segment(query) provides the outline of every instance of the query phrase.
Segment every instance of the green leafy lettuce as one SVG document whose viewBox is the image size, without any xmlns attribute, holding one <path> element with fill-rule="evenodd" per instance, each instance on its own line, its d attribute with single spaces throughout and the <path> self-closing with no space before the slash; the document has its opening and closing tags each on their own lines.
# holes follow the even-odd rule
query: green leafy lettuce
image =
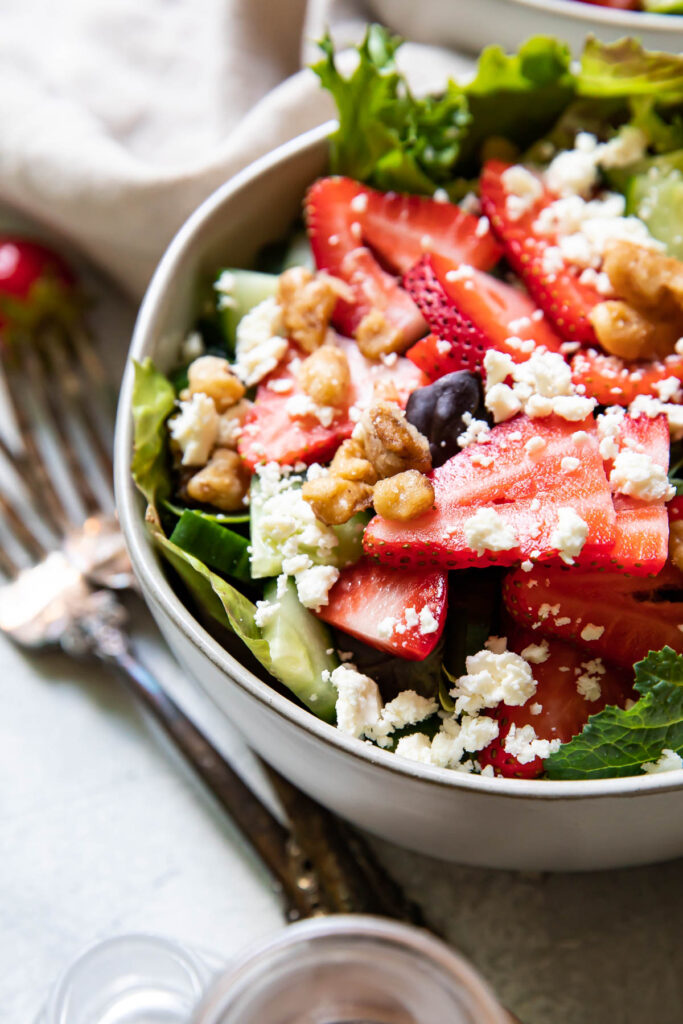
<svg viewBox="0 0 683 1024">
<path fill-rule="evenodd" d="M 165 376 L 157 370 L 149 358 L 143 364 L 136 364 L 132 403 L 134 426 L 134 444 L 132 467 L 134 481 L 148 502 L 146 521 L 156 547 L 178 575 L 201 610 L 221 626 L 231 631 L 241 640 L 265 669 L 279 679 L 277 665 L 271 658 L 269 646 L 255 620 L 256 608 L 253 602 L 220 576 L 213 572 L 202 562 L 170 541 L 165 534 L 158 508 L 171 492 L 171 481 L 167 448 L 166 420 L 174 408 L 175 400 L 174 390 Z M 317 713 L 316 703 L 317 696 L 314 692 L 311 709 Z M 302 701 L 311 694 L 300 694 Z"/>
<path fill-rule="evenodd" d="M 545 763 L 547 776 L 552 779 L 591 779 L 640 775 L 643 763 L 656 761 L 667 748 L 683 756 L 683 657 L 667 647 L 658 652 L 652 652 L 635 666 L 635 687 L 641 697 L 628 711 L 611 705 L 590 718 L 582 732 L 549 757 Z"/>
<path fill-rule="evenodd" d="M 582 56 L 580 71 L 577 77 L 577 89 L 580 94 L 596 97 L 622 97 L 653 96 L 661 103 L 673 103 L 683 99 L 683 56 L 644 49 L 636 39 L 624 38 L 610 44 L 604 44 L 592 37 L 587 40 Z"/>
</svg>

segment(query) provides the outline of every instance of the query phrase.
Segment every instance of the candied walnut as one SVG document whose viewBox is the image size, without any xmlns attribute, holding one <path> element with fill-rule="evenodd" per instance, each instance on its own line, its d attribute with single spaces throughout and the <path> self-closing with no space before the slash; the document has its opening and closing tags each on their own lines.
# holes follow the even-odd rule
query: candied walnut
<svg viewBox="0 0 683 1024">
<path fill-rule="evenodd" d="M 341 349 L 328 345 L 323 345 L 304 360 L 298 372 L 298 378 L 304 391 L 319 405 L 341 406 L 348 398 L 350 382 L 350 371 L 346 355 Z"/>
<path fill-rule="evenodd" d="M 208 464 L 187 482 L 186 489 L 189 498 L 200 503 L 212 505 L 226 512 L 238 511 L 244 507 L 244 500 L 250 485 L 250 473 L 240 456 L 230 449 L 218 448 L 214 452 Z"/>
<path fill-rule="evenodd" d="M 359 440 L 351 438 L 344 441 L 337 450 L 329 467 L 330 473 L 348 480 L 353 480 L 362 482 L 372 485 L 377 481 L 377 474 L 373 466 L 366 457 L 364 448 Z"/>
<path fill-rule="evenodd" d="M 354 334 L 360 351 L 366 358 L 377 360 L 383 355 L 388 355 L 394 352 L 403 352 L 410 343 L 405 340 L 399 328 L 389 322 L 383 313 L 378 309 L 372 309 L 361 320 Z"/>
<path fill-rule="evenodd" d="M 671 562 L 683 573 L 683 520 L 670 522 L 669 531 L 669 557 Z"/>
<path fill-rule="evenodd" d="M 187 392 L 190 396 L 196 393 L 202 393 L 212 398 L 219 413 L 223 412 L 238 402 L 245 393 L 245 388 L 242 382 L 233 372 L 227 359 L 215 356 L 208 355 L 200 357 L 192 362 L 188 368 L 188 387 Z"/>
<path fill-rule="evenodd" d="M 317 518 L 328 525 L 339 525 L 346 522 L 355 514 L 368 508 L 372 503 L 373 488 L 365 483 L 346 479 L 332 474 L 327 474 L 316 479 L 303 483 L 302 496 L 311 506 Z"/>
<path fill-rule="evenodd" d="M 379 402 L 365 412 L 360 422 L 360 430 L 366 455 L 376 470 L 379 477 L 389 477 L 409 469 L 415 469 L 421 472 L 429 472 L 432 467 L 428 440 L 415 427 L 406 420 L 404 412 L 392 402 Z"/>
<path fill-rule="evenodd" d="M 603 264 L 603 268 L 617 294 L 636 310 L 653 320 L 662 321 L 675 321 L 683 330 L 683 263 L 662 253 L 630 241 L 614 239 L 607 244 Z"/>
<path fill-rule="evenodd" d="M 589 314 L 589 319 L 595 330 L 599 343 L 609 353 L 627 360 L 648 359 L 666 356 L 672 352 L 676 341 L 680 335 L 680 329 L 675 323 L 662 321 L 652 321 L 627 303 L 620 300 L 607 300 L 596 305 Z"/>
<path fill-rule="evenodd" d="M 315 274 L 303 267 L 292 267 L 279 276 L 277 300 L 282 309 L 284 326 L 288 336 L 307 352 L 312 352 L 324 343 L 329 323 L 335 306 L 339 297 L 349 302 L 353 301 L 353 293 L 346 283 L 323 272 Z"/>
<path fill-rule="evenodd" d="M 434 506 L 434 491 L 431 481 L 416 470 L 409 470 L 379 481 L 374 487 L 373 503 L 377 513 L 389 520 L 406 521 L 418 517 Z"/>
</svg>

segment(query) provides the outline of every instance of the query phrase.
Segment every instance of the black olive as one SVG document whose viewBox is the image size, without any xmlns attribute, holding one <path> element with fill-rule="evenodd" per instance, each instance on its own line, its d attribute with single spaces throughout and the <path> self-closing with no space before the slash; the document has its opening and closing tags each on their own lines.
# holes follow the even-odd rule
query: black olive
<svg viewBox="0 0 683 1024">
<path fill-rule="evenodd" d="M 463 414 L 470 413 L 472 418 L 491 421 L 485 407 L 482 380 L 478 374 L 468 371 L 456 371 L 442 377 L 432 384 L 415 390 L 409 397 L 406 409 L 406 417 L 429 441 L 433 467 L 441 465 L 460 450 L 456 438 L 465 431 L 467 425 L 463 420 Z"/>
</svg>

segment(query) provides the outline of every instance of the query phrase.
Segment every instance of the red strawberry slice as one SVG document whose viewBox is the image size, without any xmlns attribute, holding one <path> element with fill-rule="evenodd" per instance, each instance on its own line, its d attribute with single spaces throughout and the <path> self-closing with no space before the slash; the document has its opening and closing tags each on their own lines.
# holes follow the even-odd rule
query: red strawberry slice
<svg viewBox="0 0 683 1024">
<path fill-rule="evenodd" d="M 47 246 L 19 237 L 8 235 L 0 235 L 0 328 L 32 328 L 43 316 L 54 315 L 69 320 L 78 306 L 73 274 L 62 258 Z"/>
<path fill-rule="evenodd" d="M 504 604 L 514 620 L 539 636 L 555 637 L 572 642 L 590 653 L 627 668 L 642 658 L 651 650 L 658 650 L 666 645 L 683 654 L 683 595 L 680 572 L 668 565 L 655 578 L 639 579 L 612 572 L 589 573 L 576 570 L 536 569 L 529 573 L 517 570 L 507 575 L 503 589 Z"/>
<path fill-rule="evenodd" d="M 595 332 L 587 317 L 595 305 L 605 299 L 592 286 L 581 283 L 575 270 L 562 260 L 559 267 L 547 267 L 547 251 L 557 245 L 557 235 L 540 234 L 534 226 L 539 213 L 557 198 L 547 189 L 524 215 L 517 218 L 510 214 L 507 204 L 507 193 L 501 177 L 509 165 L 497 160 L 490 160 L 485 165 L 480 178 L 481 203 L 494 231 L 503 244 L 507 259 L 523 280 L 531 294 L 565 340 L 574 340 L 589 344 L 596 344 Z"/>
<path fill-rule="evenodd" d="M 321 178 L 310 188 L 305 200 L 305 211 L 309 238 L 317 267 L 345 280 L 354 291 L 356 301 L 352 304 L 340 300 L 335 309 L 333 321 L 343 333 L 351 336 L 365 315 L 375 308 L 383 312 L 388 321 L 403 333 L 407 345 L 425 333 L 425 324 L 416 306 L 395 277 L 382 268 L 364 241 L 361 214 L 352 208 L 352 202 L 368 194 L 361 184 L 344 177 Z"/>
<path fill-rule="evenodd" d="M 351 384 L 347 401 L 330 424 L 324 427 L 314 415 L 300 417 L 291 415 L 290 400 L 304 394 L 296 376 L 297 362 L 305 356 L 292 345 L 288 358 L 258 387 L 256 398 L 238 442 L 238 451 L 251 469 L 261 462 L 274 461 L 290 465 L 298 461 L 309 463 L 329 460 L 343 439 L 350 437 L 356 421 L 355 414 L 370 405 L 375 394 L 385 394 L 404 407 L 411 393 L 426 383 L 424 376 L 409 360 L 399 356 L 392 366 L 366 359 L 351 339 L 337 338 L 338 344 L 346 352 L 351 375 Z M 351 406 L 355 406 L 354 419 L 350 416 Z"/>
<path fill-rule="evenodd" d="M 610 561 L 613 566 L 635 575 L 656 575 L 664 566 L 668 556 L 668 517 L 664 501 L 646 501 L 614 492 L 613 498 L 617 520 L 615 545 L 610 554 Z M 664 415 L 651 418 L 645 415 L 634 417 L 626 415 L 619 420 L 619 434 L 616 440 L 621 448 L 630 448 L 648 454 L 656 464 L 668 471 L 670 446 L 668 423 Z M 608 480 L 613 467 L 613 459 L 606 459 L 605 470 Z"/>
<path fill-rule="evenodd" d="M 683 496 L 678 496 L 668 503 L 667 510 L 669 522 L 676 522 L 683 519 Z"/>
<path fill-rule="evenodd" d="M 520 416 L 491 430 L 489 443 L 471 445 L 432 472 L 436 508 L 407 523 L 400 524 L 376 516 L 369 523 L 364 536 L 364 550 L 383 563 L 409 569 L 427 565 L 448 568 L 511 564 L 528 559 L 556 564 L 560 562 L 560 509 L 573 509 L 589 527 L 576 564 L 603 564 L 615 541 L 615 514 L 592 419 L 572 424 L 553 416 L 541 421 Z M 471 534 L 473 516 L 495 518 L 491 531 L 485 527 L 478 539 Z M 571 435 L 580 430 L 582 443 L 578 446 Z"/>
<path fill-rule="evenodd" d="M 447 365 L 444 373 L 465 368 L 475 372 L 481 370 L 486 350 L 492 348 L 509 353 L 515 361 L 522 361 L 528 358 L 534 346 L 544 346 L 551 351 L 558 351 L 562 342 L 531 298 L 519 289 L 467 265 L 459 266 L 441 255 L 425 255 L 404 277 L 404 283 L 438 340 L 431 343 L 424 339 L 411 348 L 407 355 L 428 373 L 427 366 L 437 369 Z"/>
<path fill-rule="evenodd" d="M 405 354 L 427 377 L 432 383 L 441 377 L 464 368 L 468 364 L 462 357 L 461 350 L 449 341 L 430 333 L 413 345 Z"/>
<path fill-rule="evenodd" d="M 318 611 L 318 617 L 335 627 L 358 638 L 373 647 L 410 660 L 422 660 L 434 649 L 443 631 L 447 608 L 447 574 L 442 571 L 401 573 L 362 559 L 355 565 L 342 570 L 339 578 L 329 594 L 329 604 Z"/>
<path fill-rule="evenodd" d="M 532 779 L 543 774 L 544 763 L 540 756 L 522 764 L 517 758 L 505 751 L 505 741 L 513 725 L 518 731 L 530 725 L 539 739 L 568 741 L 582 730 L 590 715 L 596 714 L 609 704 L 623 705 L 628 698 L 633 696 L 633 672 L 604 662 L 592 659 L 583 651 L 573 645 L 554 639 L 546 640 L 547 660 L 530 664 L 537 684 L 537 693 L 523 705 L 512 707 L 502 704 L 490 714 L 499 722 L 499 736 L 478 755 L 481 766 L 492 765 L 499 776 Z M 518 630 L 509 640 L 509 648 L 519 653 L 540 642 L 537 635 L 527 630 Z"/>
<path fill-rule="evenodd" d="M 683 382 L 683 355 L 670 355 L 663 360 L 632 362 L 628 363 L 616 356 L 606 355 L 593 349 L 588 349 L 575 355 L 571 362 L 573 382 L 585 386 L 587 395 L 596 398 L 599 403 L 605 405 L 628 405 L 641 395 L 659 396 L 655 384 L 671 377 Z"/>
<path fill-rule="evenodd" d="M 486 221 L 466 212 L 458 206 L 448 202 L 439 202 L 427 197 L 390 192 L 384 193 L 366 188 L 367 206 L 360 219 L 364 238 L 383 263 L 397 273 L 405 273 L 426 253 L 438 254 L 454 265 L 466 264 L 483 269 L 491 269 L 502 257 L 502 247 L 495 238 Z"/>
</svg>

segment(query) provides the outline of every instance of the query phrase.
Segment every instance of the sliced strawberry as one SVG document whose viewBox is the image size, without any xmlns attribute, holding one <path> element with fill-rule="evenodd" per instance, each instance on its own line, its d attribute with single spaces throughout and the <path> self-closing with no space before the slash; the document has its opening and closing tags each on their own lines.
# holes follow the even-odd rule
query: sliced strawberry
<svg viewBox="0 0 683 1024">
<path fill-rule="evenodd" d="M 411 392 L 427 383 L 423 374 L 408 360 L 399 356 L 394 364 L 389 367 L 380 362 L 366 360 L 352 340 L 339 337 L 337 341 L 347 355 L 351 376 L 351 384 L 347 401 L 329 425 L 324 427 L 314 415 L 299 417 L 291 415 L 289 401 L 304 394 L 296 374 L 297 362 L 303 355 L 292 346 L 289 356 L 258 388 L 256 398 L 238 442 L 238 451 L 252 470 L 258 463 L 271 460 L 290 465 L 298 461 L 311 462 L 329 460 L 342 440 L 351 435 L 359 412 L 370 404 L 376 394 L 385 395 L 404 407 Z"/>
<path fill-rule="evenodd" d="M 364 242 L 361 213 L 351 207 L 353 200 L 367 195 L 367 190 L 359 183 L 343 177 L 321 178 L 310 188 L 306 198 L 305 209 L 309 238 L 317 267 L 343 279 L 353 288 L 356 302 L 350 304 L 340 300 L 335 308 L 334 323 L 345 334 L 351 336 L 365 315 L 374 308 L 383 312 L 388 321 L 402 332 L 407 345 L 425 333 L 425 324 L 417 308 L 396 277 L 384 270 Z"/>
<path fill-rule="evenodd" d="M 667 510 L 669 522 L 676 522 L 683 519 L 683 496 L 678 496 L 668 503 Z"/>
<path fill-rule="evenodd" d="M 668 555 L 668 517 L 664 501 L 646 501 L 614 492 L 613 498 L 617 520 L 616 525 L 616 540 L 610 556 L 610 562 L 614 567 L 635 575 L 657 575 L 665 565 Z M 619 433 L 616 439 L 621 448 L 628 448 L 648 454 L 656 464 L 668 471 L 670 446 L 668 422 L 663 414 L 653 418 L 643 415 L 634 417 L 625 414 L 619 421 Z M 605 471 L 609 480 L 614 461 L 608 458 L 605 462 Z"/>
<path fill-rule="evenodd" d="M 623 705 L 628 698 L 633 696 L 633 672 L 599 660 L 593 660 L 577 647 L 556 639 L 546 640 L 547 660 L 530 664 L 537 687 L 536 694 L 521 706 L 500 705 L 490 714 L 499 722 L 499 736 L 478 755 L 481 766 L 493 765 L 496 773 L 506 777 L 533 778 L 543 774 L 544 762 L 539 756 L 523 764 L 514 756 L 505 751 L 505 741 L 513 724 L 519 730 L 530 724 L 539 739 L 568 741 L 582 730 L 590 715 L 596 714 L 609 704 Z M 508 647 L 519 654 L 532 644 L 539 645 L 539 636 L 527 630 L 518 630 L 509 639 Z"/>
<path fill-rule="evenodd" d="M 424 369 L 429 366 L 436 370 L 448 365 L 444 373 L 459 369 L 481 371 L 486 350 L 492 348 L 509 353 L 516 362 L 526 360 L 534 346 L 544 346 L 551 351 L 558 351 L 562 341 L 527 294 L 486 273 L 467 266 L 459 266 L 440 255 L 425 255 L 404 277 L 404 283 L 438 340 L 429 344 L 424 338 L 406 354 Z M 434 359 L 434 348 L 440 358 Z"/>
<path fill-rule="evenodd" d="M 14 328 L 31 328 L 44 316 L 56 316 L 67 320 L 72 317 L 78 305 L 73 274 L 62 258 L 45 245 L 12 235 L 0 235 L 0 327 L 10 330 Z"/>
<path fill-rule="evenodd" d="M 413 345 L 405 354 L 427 377 L 431 383 L 450 373 L 462 369 L 464 364 L 460 351 L 451 342 L 430 333 Z"/>
<path fill-rule="evenodd" d="M 592 418 L 578 424 L 552 417 L 539 421 L 520 416 L 491 430 L 489 443 L 471 445 L 432 472 L 436 508 L 407 523 L 396 523 L 376 515 L 366 527 L 363 548 L 381 562 L 406 569 L 432 565 L 447 568 L 513 564 L 524 559 L 554 563 L 560 562 L 557 539 L 559 509 L 573 509 L 589 527 L 577 564 L 603 564 L 615 538 L 615 515 Z M 516 539 L 510 549 L 476 551 L 467 542 L 466 525 L 482 509 L 492 510 L 505 527 L 511 528 Z M 570 435 L 580 429 L 588 435 L 580 449 L 580 464 L 562 462 L 567 457 L 577 458 L 577 446 Z M 531 451 L 526 451 L 526 442 L 532 442 Z"/>
<path fill-rule="evenodd" d="M 671 355 L 662 360 L 633 362 L 627 363 L 618 357 L 601 353 L 594 349 L 588 349 L 575 355 L 572 361 L 572 375 L 574 383 L 584 385 L 587 395 L 596 398 L 599 403 L 605 405 L 628 405 L 641 395 L 658 396 L 656 384 L 672 376 L 683 383 L 683 356 Z"/>
<path fill-rule="evenodd" d="M 642 658 L 651 650 L 658 650 L 666 645 L 683 654 L 683 595 L 680 572 L 668 565 L 653 579 L 630 578 L 621 573 L 568 571 L 538 568 L 527 574 L 518 569 L 507 576 L 503 588 L 505 606 L 515 620 L 539 636 L 556 637 L 572 642 L 590 653 L 627 668 Z"/>
<path fill-rule="evenodd" d="M 330 592 L 328 605 L 320 609 L 318 616 L 331 625 L 358 638 L 373 647 L 412 660 L 422 660 L 434 649 L 442 633 L 447 611 L 447 573 L 439 571 L 431 572 L 399 573 L 365 559 L 357 564 L 342 570 L 340 577 Z"/>
<path fill-rule="evenodd" d="M 485 165 L 480 178 L 481 203 L 493 229 L 502 242 L 507 259 L 523 280 L 532 296 L 565 340 L 574 340 L 589 344 L 596 342 L 594 330 L 588 319 L 588 313 L 604 298 L 591 285 L 581 283 L 575 270 L 562 260 L 558 270 L 555 266 L 548 270 L 546 266 L 546 255 L 551 246 L 556 249 L 557 239 L 555 235 L 540 234 L 535 227 L 535 222 L 541 210 L 557 198 L 547 190 L 521 217 L 511 216 L 507 204 L 507 194 L 501 177 L 509 165 L 497 160 L 490 160 Z"/>
<path fill-rule="evenodd" d="M 397 273 L 405 273 L 426 253 L 438 254 L 454 265 L 466 264 L 483 269 L 491 269 L 502 256 L 502 248 L 490 230 L 487 222 L 467 213 L 455 204 L 439 202 L 427 197 L 390 192 L 384 193 L 365 188 L 367 206 L 360 219 L 364 238 L 383 263 Z"/>
</svg>

